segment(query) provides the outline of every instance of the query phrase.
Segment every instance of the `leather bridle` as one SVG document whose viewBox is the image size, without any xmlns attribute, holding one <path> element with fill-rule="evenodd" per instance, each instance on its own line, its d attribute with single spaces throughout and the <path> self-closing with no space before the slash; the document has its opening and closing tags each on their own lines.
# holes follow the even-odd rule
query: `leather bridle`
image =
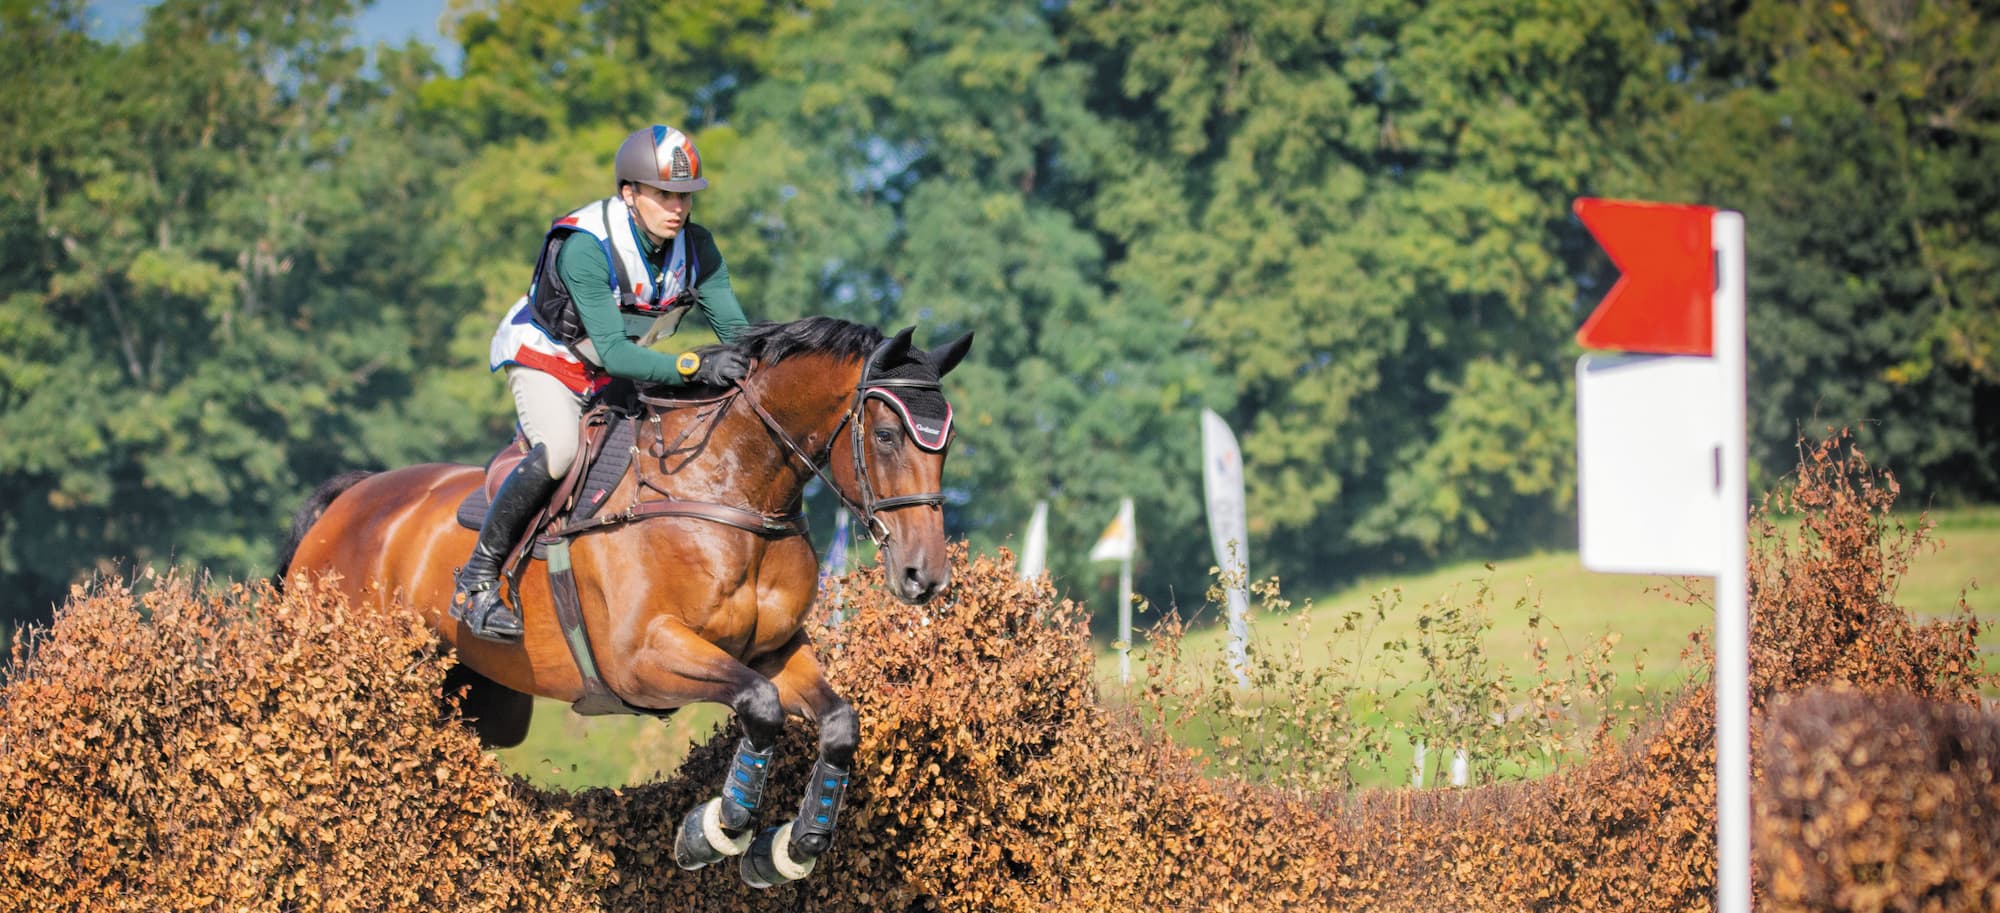
<svg viewBox="0 0 2000 913">
<path fill-rule="evenodd" d="M 909 378 L 871 378 L 876 359 L 871 357 L 857 383 L 854 399 L 816 457 L 808 455 L 783 429 L 753 396 L 746 398 L 749 405 L 775 436 L 819 478 L 842 504 L 861 522 L 861 528 L 878 546 L 887 547 L 893 538 L 881 516 L 883 512 L 914 506 L 943 504 L 945 494 L 941 491 L 878 498 L 870 481 L 865 455 L 865 421 L 862 414 L 868 399 L 877 397 L 889 399 L 889 389 L 942 390 L 941 381 Z M 851 430 L 851 445 L 855 476 L 860 495 L 859 503 L 844 494 L 822 465 L 831 458 L 832 448 L 843 430 Z"/>
</svg>

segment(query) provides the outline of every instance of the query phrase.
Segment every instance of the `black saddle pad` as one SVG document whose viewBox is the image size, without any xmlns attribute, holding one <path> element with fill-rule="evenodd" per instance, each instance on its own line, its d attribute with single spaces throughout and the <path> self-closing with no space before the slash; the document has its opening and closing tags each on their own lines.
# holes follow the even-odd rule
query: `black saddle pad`
<svg viewBox="0 0 2000 913">
<path fill-rule="evenodd" d="M 572 525 L 592 519 L 631 466 L 638 422 L 624 416 L 614 416 L 613 424 L 587 473 L 568 519 Z"/>
<path fill-rule="evenodd" d="M 456 515 L 457 520 L 461 526 L 475 531 L 480 529 L 491 505 L 483 485 L 475 488 L 459 505 Z"/>
</svg>

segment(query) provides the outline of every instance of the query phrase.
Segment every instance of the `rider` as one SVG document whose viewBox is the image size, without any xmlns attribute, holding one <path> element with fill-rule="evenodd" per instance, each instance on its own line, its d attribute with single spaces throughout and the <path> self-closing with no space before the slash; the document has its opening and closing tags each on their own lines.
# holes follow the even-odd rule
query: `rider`
<svg viewBox="0 0 2000 913">
<path fill-rule="evenodd" d="M 704 359 L 690 352 L 674 357 L 645 347 L 671 310 L 698 306 L 721 342 L 730 344 L 748 324 L 710 231 L 690 221 L 692 194 L 708 186 L 694 142 L 677 128 L 656 125 L 633 132 L 621 144 L 615 158 L 616 195 L 587 204 L 556 220 L 546 235 L 529 291 L 504 316 L 490 346 L 491 370 L 505 370 L 522 431 L 532 449 L 506 479 L 491 504 L 471 556 L 457 574 L 450 614 L 480 637 L 508 642 L 521 636 L 521 619 L 498 596 L 499 565 L 570 468 L 579 447 L 579 426 L 585 402 L 616 378 L 667 384 L 728 385 L 744 376 L 748 362 L 734 349 L 715 350 Z"/>
</svg>

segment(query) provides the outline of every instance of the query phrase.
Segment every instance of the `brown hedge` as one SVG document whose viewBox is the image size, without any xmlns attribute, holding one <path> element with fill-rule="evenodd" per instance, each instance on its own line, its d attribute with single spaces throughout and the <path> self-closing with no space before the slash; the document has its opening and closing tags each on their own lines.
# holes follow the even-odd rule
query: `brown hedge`
<svg viewBox="0 0 2000 913">
<path fill-rule="evenodd" d="M 761 893 L 742 886 L 731 869 L 681 873 L 669 858 L 674 821 L 719 785 L 733 733 L 698 748 L 673 779 L 632 789 L 541 792 L 503 774 L 434 709 L 446 662 L 408 620 L 350 616 L 324 593 L 272 594 L 239 587 L 209 598 L 174 580 L 142 596 L 112 584 L 76 596 L 15 668 L 0 703 L 0 910 L 140 909 L 453 910 L 1680 910 L 1706 907 L 1714 879 L 1711 691 L 1698 686 L 1634 740 L 1538 783 L 1473 789 L 1304 796 L 1211 776 L 1190 753 L 1158 741 L 1096 699 L 1091 647 L 1079 608 L 1013 576 L 1011 563 L 957 554 L 952 599 L 918 610 L 884 599 L 870 570 L 850 581 L 846 620 L 818 634 L 828 672 L 862 711 L 863 738 L 842 833 L 812 879 Z M 1892 601 L 1894 583 L 1925 531 L 1896 531 L 1886 518 L 1895 487 L 1837 440 L 1810 453 L 1791 489 L 1766 505 L 1766 514 L 1799 513 L 1803 524 L 1752 557 L 1757 705 L 1828 682 L 1903 699 L 1981 728 L 1970 616 L 1917 626 Z M 1803 909 L 1992 909 L 1977 855 L 1950 858 L 1955 894 L 1882 870 L 1819 863 L 1830 838 L 1849 859 L 1897 858 L 1990 838 L 1962 816 L 1912 816 L 1906 796 L 1968 796 L 1990 787 L 1995 754 L 1988 743 L 1962 738 L 1956 778 L 1912 785 L 1933 741 L 1904 740 L 1896 767 L 1855 767 L 1838 819 L 1858 802 L 1882 820 L 1922 821 L 1932 843 L 1910 841 L 1907 828 L 1820 825 L 1829 792 L 1781 792 L 1824 751 L 1861 743 L 1871 726 L 1892 728 L 1901 704 L 1843 710 L 1848 742 L 1827 743 L 1779 724 L 1760 743 L 1759 899 Z M 812 756 L 809 726 L 788 734 L 769 795 L 797 797 Z M 1875 907 L 1852 900 L 1860 884 L 1894 886 Z M 792 809 L 781 800 L 766 810 L 774 822 Z M 1787 827 L 1769 810 L 1784 798 Z"/>
<path fill-rule="evenodd" d="M 1867 694 L 1845 688 L 1812 691 L 1775 707 L 1764 733 L 1765 787 L 1758 796 L 1756 840 L 1761 844 L 1768 891 L 1764 909 L 1773 911 L 2000 910 L 2000 754 L 2000 717 L 1966 706 L 1925 701 L 1901 694 Z"/>
<path fill-rule="evenodd" d="M 17 657 L 0 708 L 0 910 L 258 910 L 581 909 L 610 866 L 604 854 L 583 851 L 574 817 L 505 775 L 462 730 L 441 723 L 436 697 L 447 663 L 413 618 L 348 614 L 337 597 L 310 588 L 281 597 L 239 586 L 204 595 L 186 579 L 145 580 L 143 595 L 115 582 L 72 594 L 50 630 Z"/>
</svg>

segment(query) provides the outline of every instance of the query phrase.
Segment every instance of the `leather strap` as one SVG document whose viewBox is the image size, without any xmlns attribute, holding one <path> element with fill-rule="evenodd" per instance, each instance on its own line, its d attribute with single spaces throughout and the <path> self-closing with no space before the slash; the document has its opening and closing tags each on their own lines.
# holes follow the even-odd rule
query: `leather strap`
<svg viewBox="0 0 2000 913">
<path fill-rule="evenodd" d="M 557 619 L 581 678 L 584 696 L 572 704 L 572 709 L 581 715 L 627 714 L 666 717 L 675 711 L 640 707 L 629 703 L 614 693 L 603 680 L 587 636 L 579 594 L 571 567 L 568 541 L 560 536 L 541 539 L 547 550 L 546 569 Z"/>
<path fill-rule="evenodd" d="M 668 501 L 642 501 L 616 514 L 601 516 L 587 523 L 561 529 L 555 536 L 567 537 L 602 528 L 658 517 L 683 517 L 707 520 L 773 538 L 784 538 L 808 533 L 808 524 L 803 513 L 768 515 L 742 508 L 715 503 L 672 500 Z"/>
</svg>

